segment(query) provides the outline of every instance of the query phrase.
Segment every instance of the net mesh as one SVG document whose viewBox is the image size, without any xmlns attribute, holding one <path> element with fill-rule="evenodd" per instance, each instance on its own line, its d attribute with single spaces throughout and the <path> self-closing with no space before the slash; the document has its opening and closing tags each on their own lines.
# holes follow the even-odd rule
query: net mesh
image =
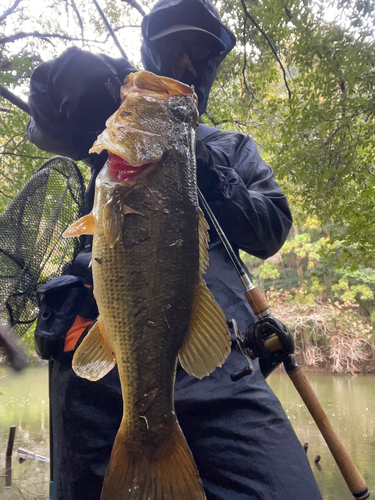
<svg viewBox="0 0 375 500">
<path fill-rule="evenodd" d="M 62 239 L 62 233 L 71 223 L 82 215 L 84 188 L 83 178 L 77 166 L 71 159 L 64 157 L 55 157 L 46 161 L 32 177 L 4 212 L 0 216 L 0 320 L 9 324 L 19 336 L 23 335 L 35 320 L 39 311 L 37 290 L 43 284 L 55 277 L 69 272 L 69 265 L 81 249 L 81 243 L 78 238 Z"/>
</svg>

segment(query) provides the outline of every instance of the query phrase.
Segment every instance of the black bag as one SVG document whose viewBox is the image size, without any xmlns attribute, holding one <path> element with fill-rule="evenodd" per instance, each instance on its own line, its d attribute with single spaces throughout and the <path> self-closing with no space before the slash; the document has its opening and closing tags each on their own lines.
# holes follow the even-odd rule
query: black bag
<svg viewBox="0 0 375 500">
<path fill-rule="evenodd" d="M 56 359 L 60 353 L 64 352 L 64 344 L 66 335 L 72 325 L 84 302 L 89 298 L 88 295 L 89 290 L 85 286 L 81 277 L 69 275 L 64 275 L 53 279 L 38 289 L 39 294 L 43 295 L 40 306 L 40 310 L 35 331 L 35 349 L 39 357 L 47 360 Z"/>
</svg>

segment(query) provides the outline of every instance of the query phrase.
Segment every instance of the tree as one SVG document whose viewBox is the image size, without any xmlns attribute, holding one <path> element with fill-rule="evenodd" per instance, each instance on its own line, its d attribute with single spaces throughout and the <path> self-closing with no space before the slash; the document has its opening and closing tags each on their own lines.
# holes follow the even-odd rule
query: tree
<svg viewBox="0 0 375 500">
<path fill-rule="evenodd" d="M 234 126 L 251 134 L 263 150 L 263 154 L 271 163 L 291 202 L 297 223 L 303 223 L 307 216 L 317 216 L 323 224 L 334 223 L 330 229 L 332 240 L 341 241 L 342 257 L 356 265 L 360 262 L 373 262 L 375 255 L 375 232 L 371 229 L 374 210 L 374 99 L 375 67 L 374 19 L 369 2 L 332 1 L 326 2 L 272 0 L 254 3 L 228 0 L 223 7 L 224 14 L 236 31 L 239 43 L 231 56 L 225 63 L 216 83 L 208 111 L 208 118 L 212 123 L 225 127 Z M 335 8 L 336 15 L 334 21 L 326 22 L 327 7 Z"/>
</svg>

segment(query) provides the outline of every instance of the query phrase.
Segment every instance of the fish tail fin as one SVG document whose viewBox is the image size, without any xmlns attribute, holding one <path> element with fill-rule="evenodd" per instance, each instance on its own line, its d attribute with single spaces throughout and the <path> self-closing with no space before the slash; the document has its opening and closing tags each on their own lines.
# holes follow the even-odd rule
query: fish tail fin
<svg viewBox="0 0 375 500">
<path fill-rule="evenodd" d="M 116 437 L 112 451 L 110 462 L 104 482 L 100 500 L 141 500 L 145 499 L 160 500 L 205 500 L 206 498 L 193 457 L 180 427 L 176 421 L 169 438 L 164 440 L 158 447 L 147 444 L 142 445 L 129 442 L 123 423 L 121 426 Z"/>
</svg>

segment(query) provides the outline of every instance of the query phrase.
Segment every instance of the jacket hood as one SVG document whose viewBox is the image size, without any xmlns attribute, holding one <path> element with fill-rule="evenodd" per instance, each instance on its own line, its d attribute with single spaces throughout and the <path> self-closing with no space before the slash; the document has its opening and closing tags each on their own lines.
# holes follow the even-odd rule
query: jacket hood
<svg viewBox="0 0 375 500">
<path fill-rule="evenodd" d="M 175 71 L 171 58 L 160 50 L 155 35 L 172 26 L 181 25 L 190 25 L 210 32 L 222 42 L 222 50 L 214 55 L 210 55 L 203 59 L 194 62 L 195 75 L 187 71 L 180 80 L 187 84 L 194 86 L 199 101 L 198 108 L 201 115 L 206 109 L 209 94 L 217 73 L 219 66 L 222 61 L 235 45 L 236 39 L 233 33 L 221 23 L 221 18 L 216 8 L 207 0 L 159 0 L 152 9 L 150 13 L 144 17 L 142 24 L 143 41 L 141 51 L 143 64 L 145 69 L 161 76 L 176 78 Z"/>
</svg>

